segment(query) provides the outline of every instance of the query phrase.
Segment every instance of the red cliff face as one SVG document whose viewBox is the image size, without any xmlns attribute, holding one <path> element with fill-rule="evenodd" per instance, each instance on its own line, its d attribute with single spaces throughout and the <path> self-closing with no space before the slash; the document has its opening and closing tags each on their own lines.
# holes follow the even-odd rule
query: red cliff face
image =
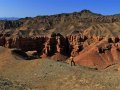
<svg viewBox="0 0 120 90">
<path fill-rule="evenodd" d="M 68 51 L 69 53 L 68 49 L 69 51 L 69 45 L 70 47 L 68 39 L 64 37 L 60 34 L 56 34 L 54 35 L 48 36 L 32 37 L 22 37 L 6 38 L 1 38 L 0 41 L 1 39 L 0 45 L 3 46 L 7 47 L 8 48 L 16 48 L 20 49 L 24 51 L 31 51 L 36 50 L 41 56 L 42 57 L 52 56 L 56 53 L 58 53 L 62 55 L 68 56 L 69 55 Z"/>
<path fill-rule="evenodd" d="M 75 63 L 80 64 L 78 65 L 89 66 L 95 66 L 100 69 L 103 68 L 105 68 L 111 65 L 118 63 L 120 58 L 120 45 L 119 41 L 120 41 L 119 37 L 115 37 L 107 38 L 94 36 L 88 37 L 82 34 L 72 35 L 71 35 L 64 37 L 60 34 L 59 33 L 57 34 L 53 34 L 50 36 L 31 37 L 27 37 L 5 38 L 1 37 L 0 40 L 0 45 L 3 46 L 10 48 L 17 48 L 22 50 L 26 52 L 27 51 L 31 51 L 36 50 L 39 54 L 41 58 L 51 57 L 54 60 L 63 60 L 61 61 L 65 60 L 71 56 L 75 57 L 74 58 Z"/>
<path fill-rule="evenodd" d="M 71 54 L 70 55 L 74 57 L 78 55 L 80 51 L 82 51 L 84 48 L 84 43 L 87 39 L 87 37 L 83 35 L 79 34 L 81 35 L 72 35 L 68 36 L 68 38 L 70 45 Z"/>
<path fill-rule="evenodd" d="M 27 37 L 25 38 L 19 37 L 15 38 L 13 38 L 5 39 L 5 43 L 6 41 L 5 45 L 6 47 L 11 48 L 18 48 L 24 51 L 27 51 L 36 50 L 40 47 L 44 48 L 43 47 L 43 43 L 45 43 L 47 37 L 37 37 L 33 38 Z"/>
</svg>

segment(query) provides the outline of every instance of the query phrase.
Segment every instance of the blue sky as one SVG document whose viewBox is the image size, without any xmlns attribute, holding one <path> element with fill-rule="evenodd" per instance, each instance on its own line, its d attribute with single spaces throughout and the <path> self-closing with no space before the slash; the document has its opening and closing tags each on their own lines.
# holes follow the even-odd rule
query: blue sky
<svg viewBox="0 0 120 90">
<path fill-rule="evenodd" d="M 52 14 L 65 13 L 63 12 L 67 13 L 77 11 L 81 11 L 83 9 L 88 9 L 94 12 L 99 13 L 106 15 L 118 13 L 120 13 L 120 0 L 0 0 L 0 17 L 25 17 L 30 16 L 34 17 L 32 16 L 43 15 L 48 15 Z"/>
</svg>

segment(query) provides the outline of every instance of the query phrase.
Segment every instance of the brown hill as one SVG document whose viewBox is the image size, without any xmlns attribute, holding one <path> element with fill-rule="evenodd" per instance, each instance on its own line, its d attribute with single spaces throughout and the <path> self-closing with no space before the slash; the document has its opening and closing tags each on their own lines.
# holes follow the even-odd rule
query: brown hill
<svg viewBox="0 0 120 90">
<path fill-rule="evenodd" d="M 44 16 L 38 16 L 33 18 L 31 17 L 22 18 L 22 19 L 14 21 L 0 21 L 0 25 L 1 33 L 0 31 L 1 35 L 0 36 L 6 36 L 8 37 L 16 35 L 29 36 L 35 36 L 43 34 L 49 34 L 53 32 L 60 33 L 64 35 L 66 35 L 72 33 L 74 31 L 83 31 L 91 26 L 91 25 L 103 23 L 109 23 L 120 22 L 120 15 L 116 15 L 106 16 L 99 14 L 94 13 L 88 10 L 82 10 L 81 12 L 67 13 L 60 14 L 56 15 Z"/>
</svg>

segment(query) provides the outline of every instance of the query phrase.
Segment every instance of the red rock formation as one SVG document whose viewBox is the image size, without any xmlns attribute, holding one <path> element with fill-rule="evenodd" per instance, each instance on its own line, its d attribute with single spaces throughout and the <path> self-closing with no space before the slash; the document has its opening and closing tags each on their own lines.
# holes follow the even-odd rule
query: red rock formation
<svg viewBox="0 0 120 90">
<path fill-rule="evenodd" d="M 100 69 L 102 69 L 114 64 L 118 63 L 120 58 L 120 51 L 118 51 L 118 49 L 113 43 L 112 45 L 105 43 L 99 43 L 96 47 L 96 44 L 93 44 L 86 48 L 86 49 L 79 53 L 79 55 L 74 58 L 74 61 L 79 64 L 81 65 L 88 66 L 95 66 Z"/>
<path fill-rule="evenodd" d="M 52 34 L 49 38 L 48 36 L 32 37 L 23 37 L 5 38 L 1 37 L 0 40 L 0 45 L 3 46 L 10 48 L 18 48 L 24 51 L 34 51 L 34 50 L 38 52 L 41 58 L 52 57 L 53 60 L 64 60 L 68 57 L 73 56 L 74 58 L 75 63 L 86 66 L 94 66 L 100 69 L 102 68 L 102 69 L 107 67 L 113 64 L 119 63 L 120 57 L 120 46 L 119 39 L 118 37 L 114 37 L 108 38 L 94 36 L 88 37 L 84 36 L 86 35 L 79 34 L 75 35 L 71 35 L 64 37 L 60 34 Z"/>
<path fill-rule="evenodd" d="M 58 34 L 54 35 L 56 36 L 52 36 L 48 38 L 48 39 L 44 44 L 43 51 L 42 49 L 42 54 L 46 55 L 47 56 L 51 56 L 55 54 L 56 53 L 58 53 L 62 55 L 63 53 L 63 55 L 66 54 L 66 48 L 67 46 L 65 42 L 66 42 L 66 40 L 62 35 Z"/>
<path fill-rule="evenodd" d="M 72 35 L 68 36 L 68 39 L 70 43 L 71 47 L 70 50 L 71 48 L 71 56 L 75 57 L 75 55 L 76 57 L 83 48 L 83 41 L 84 43 L 87 38 L 83 35 L 81 34 L 79 35 Z"/>
</svg>

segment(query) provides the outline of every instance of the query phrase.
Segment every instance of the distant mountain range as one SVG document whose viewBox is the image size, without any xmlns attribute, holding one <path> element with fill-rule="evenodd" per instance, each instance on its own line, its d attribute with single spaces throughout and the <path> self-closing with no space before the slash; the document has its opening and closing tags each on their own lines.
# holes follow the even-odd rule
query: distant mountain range
<svg viewBox="0 0 120 90">
<path fill-rule="evenodd" d="M 17 20 L 21 18 L 11 17 L 0 17 L 0 20 Z"/>
<path fill-rule="evenodd" d="M 57 33 L 61 33 L 62 35 L 75 34 L 83 32 L 83 33 L 87 34 L 87 36 L 97 35 L 100 36 L 107 36 L 108 34 L 106 32 L 108 32 L 110 37 L 111 36 L 114 36 L 114 34 L 120 37 L 120 14 L 110 15 L 104 15 L 92 12 L 93 11 L 87 10 L 82 10 L 82 11 L 70 13 L 65 13 L 53 15 L 44 16 L 28 17 L 23 18 L 9 17 L 4 17 L 0 18 L 0 20 L 3 20 L 2 22 L 0 21 L 0 30 L 3 30 L 12 29 L 10 32 L 10 33 L 14 33 L 13 32 L 12 30 L 14 29 L 17 30 L 18 34 L 21 33 L 20 35 L 25 36 L 37 36 L 47 34 L 52 34 L 53 32 Z M 24 30 L 24 31 L 19 30 L 17 28 Z M 105 33 L 103 33 L 103 28 L 105 32 Z M 8 32 L 4 32 L 5 35 L 5 33 L 7 33 Z M 10 20 L 11 22 L 7 21 Z M 3 33 L 3 32 L 1 32 L 0 33 Z M 11 35 L 13 34 L 9 34 Z M 110 30 L 112 31 L 109 31 Z"/>
</svg>

